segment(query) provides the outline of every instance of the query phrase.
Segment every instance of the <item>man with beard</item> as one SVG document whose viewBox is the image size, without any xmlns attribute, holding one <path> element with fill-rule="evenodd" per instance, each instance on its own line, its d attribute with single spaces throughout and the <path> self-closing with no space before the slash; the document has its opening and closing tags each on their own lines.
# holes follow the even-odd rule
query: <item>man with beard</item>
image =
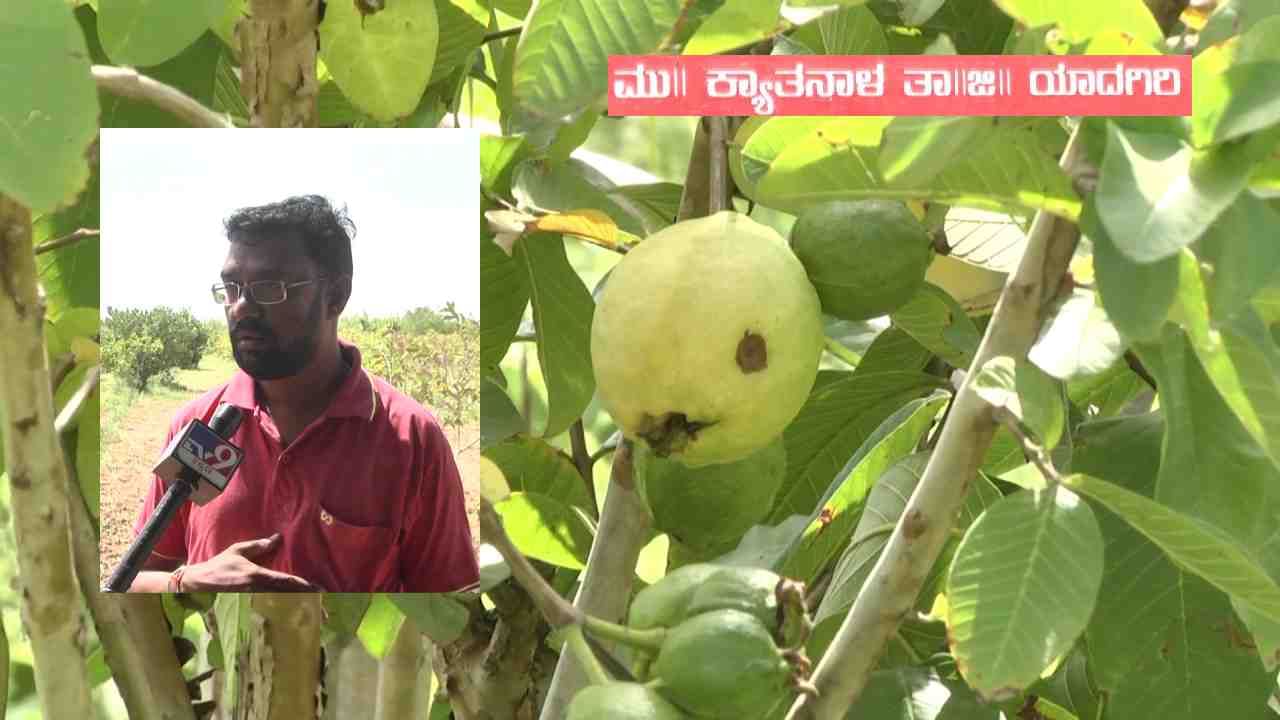
<svg viewBox="0 0 1280 720">
<path fill-rule="evenodd" d="M 244 462 L 221 495 L 202 506 L 185 504 L 162 536 L 129 590 L 157 592 L 231 591 L 440 592 L 470 589 L 479 578 L 458 472 L 448 442 L 435 418 L 419 404 L 363 369 L 358 348 L 337 338 L 337 324 L 352 289 L 351 222 L 320 196 L 306 196 L 239 210 L 224 222 L 230 249 L 212 296 L 224 306 L 235 360 L 240 369 L 229 381 L 182 407 L 169 427 L 170 439 L 195 417 L 208 423 L 220 402 L 239 406 L 245 417 L 231 440 L 244 450 Z M 137 535 L 165 492 L 165 484 L 156 476 L 133 531 Z"/>
</svg>

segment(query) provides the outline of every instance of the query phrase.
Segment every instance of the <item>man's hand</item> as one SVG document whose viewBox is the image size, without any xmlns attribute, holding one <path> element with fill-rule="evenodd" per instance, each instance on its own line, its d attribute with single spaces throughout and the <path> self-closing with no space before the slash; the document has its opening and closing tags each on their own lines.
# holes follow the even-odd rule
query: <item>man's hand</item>
<svg viewBox="0 0 1280 720">
<path fill-rule="evenodd" d="M 276 533 L 269 537 L 235 543 L 205 562 L 187 566 L 181 579 L 182 592 L 257 591 L 290 592 L 323 592 L 322 588 L 300 577 L 272 570 L 256 564 L 253 560 L 263 558 L 278 548 L 281 540 L 281 535 Z"/>
</svg>

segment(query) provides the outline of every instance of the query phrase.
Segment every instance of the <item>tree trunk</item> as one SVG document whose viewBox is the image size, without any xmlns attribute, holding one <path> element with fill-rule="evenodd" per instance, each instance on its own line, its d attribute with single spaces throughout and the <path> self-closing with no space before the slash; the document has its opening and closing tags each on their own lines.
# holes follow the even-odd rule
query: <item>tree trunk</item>
<svg viewBox="0 0 1280 720">
<path fill-rule="evenodd" d="M 291 594 L 261 593 L 250 596 L 248 636 L 236 661 L 240 665 L 236 720 L 310 720 L 320 716 L 320 629 L 322 622 L 321 597 L 317 594 Z"/>
<path fill-rule="evenodd" d="M 430 659 L 434 648 L 433 643 L 421 633 L 411 620 L 406 619 L 401 625 L 396 638 L 380 665 L 378 673 L 377 698 L 375 720 L 427 720 L 430 711 L 432 675 Z"/>
<path fill-rule="evenodd" d="M 68 517 L 68 477 L 54 425 L 54 412 L 49 371 L 43 339 L 44 305 L 38 286 L 29 209 L 0 194 L 0 339 L 0 400 L 6 462 L 10 482 L 23 624 L 31 640 L 36 685 L 45 718 L 92 718 L 89 686 L 85 669 L 85 645 L 84 606 L 73 568 Z"/>
<path fill-rule="evenodd" d="M 250 113 L 250 124 L 255 127 L 314 127 L 317 121 L 316 102 L 318 95 L 316 76 L 316 60 L 318 49 L 319 0 L 250 0 L 250 14 L 238 23 L 236 30 L 241 52 L 241 91 Z"/>
<path fill-rule="evenodd" d="M 328 697 L 324 715 L 325 720 L 343 720 L 347 718 L 362 718 L 371 716 L 376 703 L 375 689 L 377 685 L 378 663 L 365 649 L 362 643 L 352 638 L 341 644 L 333 643 L 329 649 L 330 663 L 327 672 L 326 686 Z"/>
</svg>

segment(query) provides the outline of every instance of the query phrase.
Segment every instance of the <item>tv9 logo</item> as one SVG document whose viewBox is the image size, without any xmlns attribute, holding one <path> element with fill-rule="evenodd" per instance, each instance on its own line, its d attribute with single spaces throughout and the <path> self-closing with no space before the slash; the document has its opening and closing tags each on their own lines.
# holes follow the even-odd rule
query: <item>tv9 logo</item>
<svg viewBox="0 0 1280 720">
<path fill-rule="evenodd" d="M 229 477 L 242 460 L 243 455 L 241 450 L 215 433 L 205 424 L 195 421 L 190 426 L 178 447 L 178 455 L 183 463 L 220 488 L 224 487 Z"/>
</svg>

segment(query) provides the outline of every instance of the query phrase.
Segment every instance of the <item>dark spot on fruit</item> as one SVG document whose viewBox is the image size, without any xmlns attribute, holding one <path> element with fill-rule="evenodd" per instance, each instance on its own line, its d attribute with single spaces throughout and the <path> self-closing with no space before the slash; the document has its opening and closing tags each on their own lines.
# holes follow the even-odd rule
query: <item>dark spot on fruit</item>
<svg viewBox="0 0 1280 720">
<path fill-rule="evenodd" d="M 642 418 L 637 435 L 646 442 L 655 455 L 664 458 L 682 452 L 692 441 L 696 440 L 699 431 L 716 423 L 689 420 L 684 413 L 675 412 L 662 415 L 657 417 L 646 415 Z"/>
<path fill-rule="evenodd" d="M 760 335 L 747 331 L 737 346 L 736 361 L 741 370 L 747 374 L 765 369 L 767 365 L 767 349 L 765 339 Z"/>
</svg>

